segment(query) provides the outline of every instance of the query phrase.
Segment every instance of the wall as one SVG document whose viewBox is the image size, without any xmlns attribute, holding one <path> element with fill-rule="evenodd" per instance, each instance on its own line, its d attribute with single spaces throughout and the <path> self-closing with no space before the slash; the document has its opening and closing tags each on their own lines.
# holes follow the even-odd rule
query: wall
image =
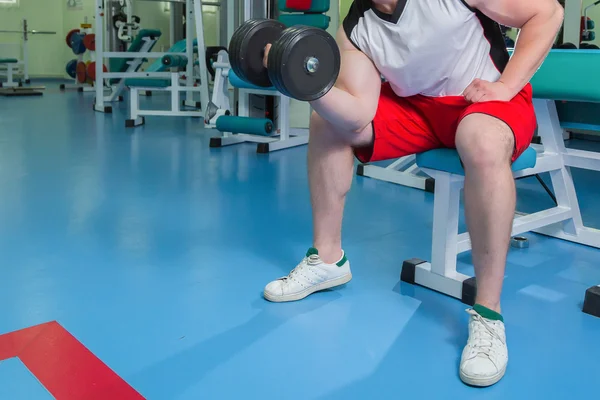
<svg viewBox="0 0 600 400">
<path fill-rule="evenodd" d="M 64 64 L 62 48 L 64 46 L 62 0 L 20 0 L 19 7 L 0 7 L 0 26 L 2 30 L 22 30 L 22 18 L 27 18 L 30 29 L 52 31 L 56 31 L 57 35 L 30 35 L 28 43 L 29 51 L 29 72 L 31 76 L 62 76 L 64 69 Z M 0 33 L 0 43 L 16 43 L 21 41 L 22 35 L 15 34 Z"/>
</svg>

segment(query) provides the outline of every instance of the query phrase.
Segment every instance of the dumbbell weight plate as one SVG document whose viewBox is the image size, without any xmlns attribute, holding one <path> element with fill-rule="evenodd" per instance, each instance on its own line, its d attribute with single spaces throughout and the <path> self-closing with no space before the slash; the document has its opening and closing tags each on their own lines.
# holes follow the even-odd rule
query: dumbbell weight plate
<svg viewBox="0 0 600 400">
<path fill-rule="evenodd" d="M 271 82 L 279 91 L 289 97 L 303 101 L 313 101 L 325 95 L 334 85 L 339 74 L 341 57 L 339 49 L 333 37 L 322 29 L 305 26 L 294 26 L 285 30 L 274 44 L 269 54 L 268 65 L 268 71 Z"/>
<path fill-rule="evenodd" d="M 239 29 L 235 31 L 230 43 L 229 53 L 231 66 L 236 75 L 240 78 L 257 86 L 263 87 L 267 87 L 271 86 L 268 71 L 264 68 L 263 61 L 264 48 L 269 43 L 274 43 L 286 26 L 276 20 L 266 19 L 247 20 Z"/>
</svg>

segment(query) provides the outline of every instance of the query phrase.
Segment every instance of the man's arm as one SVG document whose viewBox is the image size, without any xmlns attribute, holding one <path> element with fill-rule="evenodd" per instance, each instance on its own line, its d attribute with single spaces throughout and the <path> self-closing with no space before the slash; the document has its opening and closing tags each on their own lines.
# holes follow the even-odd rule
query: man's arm
<svg viewBox="0 0 600 400">
<path fill-rule="evenodd" d="M 351 131 L 362 132 L 367 125 L 372 122 L 376 112 L 381 88 L 381 79 L 380 74 L 370 59 L 363 53 L 356 49 L 347 37 L 344 30 L 339 28 L 336 39 L 341 53 L 341 64 L 340 73 L 334 87 L 323 97 L 310 103 L 314 110 L 323 118 L 340 129 Z"/>
<path fill-rule="evenodd" d="M 564 11 L 561 5 L 555 0 L 466 0 L 470 6 L 477 9 L 493 20 L 502 25 L 518 28 L 521 30 L 513 54 L 502 75 L 499 82 L 504 84 L 511 99 L 529 82 L 548 54 L 555 40 L 557 34 L 562 24 Z"/>
</svg>

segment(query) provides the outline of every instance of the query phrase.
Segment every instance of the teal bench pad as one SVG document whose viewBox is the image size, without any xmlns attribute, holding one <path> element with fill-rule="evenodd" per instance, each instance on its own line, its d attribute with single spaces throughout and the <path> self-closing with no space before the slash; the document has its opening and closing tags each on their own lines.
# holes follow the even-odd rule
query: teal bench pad
<svg viewBox="0 0 600 400">
<path fill-rule="evenodd" d="M 0 58 L 0 64 L 11 64 L 18 63 L 18 60 L 13 58 Z"/>
<path fill-rule="evenodd" d="M 457 175 L 464 175 L 464 169 L 457 151 L 454 149 L 443 148 L 441 149 L 436 149 L 421 153 L 416 156 L 416 163 L 421 168 L 428 168 L 434 170 L 442 171 Z M 535 168 L 537 156 L 536 151 L 530 147 L 523 152 L 523 153 L 512 165 L 512 170 L 516 172 L 529 168 Z"/>
<path fill-rule="evenodd" d="M 542 65 L 531 80 L 533 91 L 533 97 L 539 99 L 558 100 L 599 103 L 600 100 L 600 51 L 581 49 L 576 50 L 552 49 Z"/>
<path fill-rule="evenodd" d="M 129 78 L 125 80 L 125 85 L 129 87 L 149 87 L 164 88 L 169 87 L 171 83 L 171 79 L 153 78 L 155 79 L 141 78 Z M 161 58 L 156 60 L 145 69 L 146 72 L 160 72 L 169 71 L 170 67 L 164 65 Z M 183 39 L 172 46 L 167 52 L 170 53 L 185 53 L 186 49 L 186 40 Z M 195 38 L 194 43 L 198 42 Z"/>
<path fill-rule="evenodd" d="M 275 91 L 275 87 L 260 87 L 247 82 L 241 79 L 236 75 L 232 69 L 230 69 L 229 72 L 229 80 L 230 84 L 234 87 L 243 89 L 247 89 L 266 90 Z"/>
<path fill-rule="evenodd" d="M 125 85 L 129 87 L 142 87 L 161 88 L 165 88 L 171 86 L 171 80 L 167 79 L 151 78 L 129 78 L 125 80 Z"/>
</svg>

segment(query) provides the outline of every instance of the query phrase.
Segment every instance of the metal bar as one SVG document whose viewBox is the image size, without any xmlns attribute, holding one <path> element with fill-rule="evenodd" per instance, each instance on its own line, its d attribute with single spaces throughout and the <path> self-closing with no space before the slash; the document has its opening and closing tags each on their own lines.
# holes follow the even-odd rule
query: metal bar
<svg viewBox="0 0 600 400">
<path fill-rule="evenodd" d="M 57 34 L 57 32 L 53 31 L 42 31 L 32 30 L 28 31 L 22 30 L 0 30 L 0 33 L 12 33 L 25 34 L 23 33 L 32 34 Z"/>
<path fill-rule="evenodd" d="M 174 54 L 175 53 L 163 52 L 104 52 L 104 58 L 127 58 L 131 59 L 144 58 L 161 58 L 166 55 Z"/>
</svg>

